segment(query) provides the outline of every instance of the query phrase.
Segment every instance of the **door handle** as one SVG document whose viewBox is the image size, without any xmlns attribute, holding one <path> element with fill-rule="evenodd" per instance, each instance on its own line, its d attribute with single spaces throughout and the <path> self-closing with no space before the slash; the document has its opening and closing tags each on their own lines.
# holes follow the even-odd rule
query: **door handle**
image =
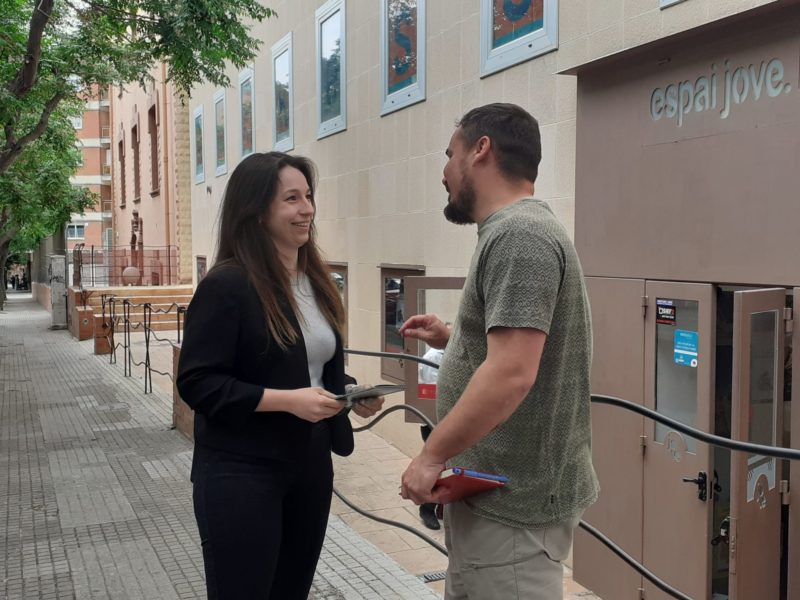
<svg viewBox="0 0 800 600">
<path fill-rule="evenodd" d="M 698 487 L 698 498 L 703 502 L 707 501 L 707 473 L 700 471 L 696 478 L 683 477 L 682 480 L 685 483 L 695 483 Z"/>
</svg>

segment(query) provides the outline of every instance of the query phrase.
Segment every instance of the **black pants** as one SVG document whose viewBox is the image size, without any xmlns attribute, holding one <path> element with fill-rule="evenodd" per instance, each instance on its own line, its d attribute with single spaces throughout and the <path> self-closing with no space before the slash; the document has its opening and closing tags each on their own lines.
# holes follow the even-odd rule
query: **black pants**
<svg viewBox="0 0 800 600">
<path fill-rule="evenodd" d="M 202 544 L 209 600 L 307 600 L 324 539 L 331 501 L 333 475 L 328 427 L 316 426 L 308 456 L 290 462 L 263 460 L 258 461 L 219 452 L 196 450 L 193 478 L 194 507 Z"/>
</svg>

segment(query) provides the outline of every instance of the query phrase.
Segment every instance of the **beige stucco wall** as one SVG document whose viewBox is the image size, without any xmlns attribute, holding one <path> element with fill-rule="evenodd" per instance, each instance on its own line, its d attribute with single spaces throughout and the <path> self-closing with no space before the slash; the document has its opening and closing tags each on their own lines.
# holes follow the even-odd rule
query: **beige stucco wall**
<svg viewBox="0 0 800 600">
<path fill-rule="evenodd" d="M 559 49 L 480 79 L 480 2 L 476 0 L 427 0 L 427 84 L 426 101 L 380 117 L 379 1 L 347 0 L 347 130 L 317 141 L 314 12 L 322 0 L 285 0 L 268 3 L 280 16 L 255 28 L 255 35 L 264 41 L 262 54 L 254 61 L 255 83 L 256 151 L 271 150 L 271 46 L 289 32 L 293 32 L 294 152 L 312 157 L 320 168 L 317 221 L 321 243 L 329 260 L 348 264 L 349 346 L 379 351 L 381 338 L 380 271 L 377 267 L 381 263 L 426 265 L 426 275 L 465 275 L 475 240 L 475 227 L 457 227 L 446 222 L 441 212 L 447 197 L 440 182 L 445 150 L 455 122 L 468 109 L 488 102 L 505 101 L 521 104 L 540 120 L 543 154 L 535 195 L 548 202 L 571 233 L 574 222 L 576 105 L 576 79 L 556 72 L 773 1 L 769 0 L 688 0 L 661 10 L 657 0 L 564 0 L 560 2 Z M 192 185 L 193 255 L 213 256 L 216 218 L 227 175 L 214 175 L 214 86 L 204 85 L 194 90 L 188 112 L 203 105 L 205 182 Z M 228 174 L 239 160 L 239 113 L 238 70 L 230 69 L 231 86 L 226 92 L 226 130 Z M 401 425 L 402 417 L 392 417 L 378 427 L 385 436 L 409 453 L 420 445 L 418 428 Z M 362 382 L 379 382 L 380 370 L 378 360 L 351 356 L 348 370 Z"/>
</svg>

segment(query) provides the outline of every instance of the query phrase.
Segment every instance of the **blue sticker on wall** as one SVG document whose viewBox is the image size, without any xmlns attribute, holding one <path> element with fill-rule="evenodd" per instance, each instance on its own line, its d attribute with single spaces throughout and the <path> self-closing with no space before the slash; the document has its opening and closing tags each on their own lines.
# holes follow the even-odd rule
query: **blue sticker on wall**
<svg viewBox="0 0 800 600">
<path fill-rule="evenodd" d="M 675 330 L 674 335 L 674 363 L 681 365 L 696 368 L 698 363 L 698 332 L 694 331 L 680 330 Z"/>
</svg>

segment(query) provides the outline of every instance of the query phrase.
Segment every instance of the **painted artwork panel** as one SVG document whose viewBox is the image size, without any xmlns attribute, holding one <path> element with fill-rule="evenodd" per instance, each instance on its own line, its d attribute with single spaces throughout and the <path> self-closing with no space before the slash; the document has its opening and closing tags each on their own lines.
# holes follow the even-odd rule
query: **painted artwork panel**
<svg viewBox="0 0 800 600">
<path fill-rule="evenodd" d="M 215 103 L 215 126 L 216 148 L 216 166 L 219 167 L 224 166 L 226 162 L 225 151 L 225 134 L 224 111 L 224 101 L 219 101 Z"/>
<path fill-rule="evenodd" d="M 321 109 L 320 122 L 323 123 L 341 115 L 342 110 L 341 103 L 341 13 L 338 11 L 333 14 L 320 25 L 320 74 L 321 96 Z"/>
<path fill-rule="evenodd" d="M 524 36 L 543 28 L 544 24 L 544 0 L 493 0 L 492 48 L 495 49 L 512 42 Z"/>
<path fill-rule="evenodd" d="M 290 97 L 289 93 L 290 77 L 289 72 L 290 68 L 289 59 L 289 52 L 287 50 L 275 58 L 274 64 L 275 122 L 275 136 L 276 142 L 289 138 L 290 132 Z"/>
<path fill-rule="evenodd" d="M 195 154 L 195 173 L 197 177 L 204 173 L 203 154 L 203 149 L 202 145 L 203 141 L 202 120 L 202 114 L 197 114 L 194 119 Z"/>
<path fill-rule="evenodd" d="M 388 0 L 387 18 L 388 22 L 388 63 L 387 67 L 388 79 L 388 95 L 417 83 L 418 77 L 417 0 Z"/>
<path fill-rule="evenodd" d="M 242 155 L 246 155 L 252 153 L 254 149 L 253 120 L 253 79 L 248 79 L 240 85 L 241 97 L 241 124 Z"/>
</svg>

